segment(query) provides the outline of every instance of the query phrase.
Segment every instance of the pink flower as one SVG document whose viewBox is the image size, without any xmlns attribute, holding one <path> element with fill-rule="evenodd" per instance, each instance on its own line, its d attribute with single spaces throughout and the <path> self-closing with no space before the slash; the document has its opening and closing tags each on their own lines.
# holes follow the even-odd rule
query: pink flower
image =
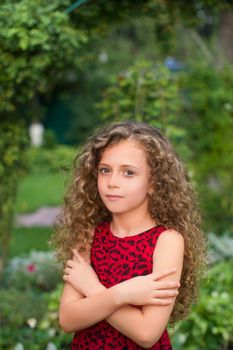
<svg viewBox="0 0 233 350">
<path fill-rule="evenodd" d="M 35 264 L 31 263 L 32 264 L 28 264 L 27 267 L 28 272 L 35 272 L 36 268 Z"/>
</svg>

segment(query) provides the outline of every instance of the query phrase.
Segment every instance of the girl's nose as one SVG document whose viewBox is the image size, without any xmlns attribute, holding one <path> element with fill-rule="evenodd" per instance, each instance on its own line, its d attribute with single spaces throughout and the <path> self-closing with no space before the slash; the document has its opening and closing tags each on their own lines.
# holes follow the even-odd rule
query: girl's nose
<svg viewBox="0 0 233 350">
<path fill-rule="evenodd" d="M 111 174 L 110 178 L 109 176 L 108 186 L 111 188 L 115 187 L 119 187 L 119 179 L 117 175 L 118 174 Z"/>
</svg>

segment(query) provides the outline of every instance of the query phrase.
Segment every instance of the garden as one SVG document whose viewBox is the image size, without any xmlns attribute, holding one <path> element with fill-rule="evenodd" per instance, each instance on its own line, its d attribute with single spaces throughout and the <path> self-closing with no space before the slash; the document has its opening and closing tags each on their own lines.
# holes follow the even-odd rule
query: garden
<svg viewBox="0 0 233 350">
<path fill-rule="evenodd" d="M 84 139 L 97 127 L 108 121 L 132 120 L 145 121 L 163 131 L 171 140 L 175 148 L 187 166 L 190 177 L 198 193 L 203 220 L 202 228 L 208 239 L 208 268 L 201 282 L 198 300 L 193 303 L 188 318 L 168 327 L 174 350 L 233 350 L 233 187 L 232 183 L 233 151 L 232 131 L 233 127 L 233 56 L 231 51 L 233 32 L 233 8 L 230 2 L 203 1 L 191 1 L 188 5 L 181 1 L 174 1 L 172 6 L 163 0 L 157 1 L 78 1 L 73 4 L 67 0 L 53 0 L 49 4 L 43 0 L 31 0 L 9 1 L 3 0 L 0 7 L 0 179 L 0 350 L 68 350 L 72 335 L 63 333 L 58 324 L 59 300 L 63 286 L 62 277 L 62 265 L 56 260 L 51 239 L 55 232 L 53 224 L 56 216 L 52 217 L 50 224 L 43 222 L 43 217 L 36 223 L 23 223 L 22 218 L 33 216 L 41 210 L 58 212 L 63 202 L 63 197 L 70 178 L 72 163 Z M 43 146 L 31 147 L 28 132 L 29 125 L 36 120 L 42 122 L 45 128 Z"/>
</svg>

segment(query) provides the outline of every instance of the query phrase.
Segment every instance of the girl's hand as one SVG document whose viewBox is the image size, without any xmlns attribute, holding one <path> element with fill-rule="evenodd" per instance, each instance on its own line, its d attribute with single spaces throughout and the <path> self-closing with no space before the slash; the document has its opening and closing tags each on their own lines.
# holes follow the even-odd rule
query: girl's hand
<svg viewBox="0 0 233 350">
<path fill-rule="evenodd" d="M 159 279 L 172 274 L 177 270 L 175 269 L 169 269 L 159 273 L 152 273 L 145 276 L 138 276 L 125 281 L 118 284 L 114 286 L 119 294 L 123 304 L 128 304 L 141 306 L 150 304 L 159 306 L 171 304 L 174 300 L 178 293 L 179 282 L 169 281 L 159 281 Z"/>
<path fill-rule="evenodd" d="M 100 282 L 97 275 L 92 267 L 88 261 L 78 253 L 75 248 L 73 251 L 73 259 L 68 260 L 65 265 L 63 279 L 64 281 L 70 283 L 73 287 L 75 289 L 82 293 L 85 297 L 86 296 L 92 295 L 94 290 L 96 295 L 99 292 L 103 291 L 103 287 Z"/>
</svg>

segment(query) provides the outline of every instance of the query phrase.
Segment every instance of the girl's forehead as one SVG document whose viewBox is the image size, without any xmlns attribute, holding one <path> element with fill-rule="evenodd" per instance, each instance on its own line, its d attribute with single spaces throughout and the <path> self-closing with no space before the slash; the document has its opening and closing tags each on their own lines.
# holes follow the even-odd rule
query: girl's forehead
<svg viewBox="0 0 233 350">
<path fill-rule="evenodd" d="M 135 161 L 136 162 L 144 160 L 146 160 L 146 155 L 144 150 L 142 146 L 138 142 L 131 140 L 123 140 L 119 142 L 120 143 L 110 145 L 105 149 L 103 153 L 100 161 L 106 160 L 120 160 L 124 161 L 128 159 L 131 163 Z"/>
</svg>

